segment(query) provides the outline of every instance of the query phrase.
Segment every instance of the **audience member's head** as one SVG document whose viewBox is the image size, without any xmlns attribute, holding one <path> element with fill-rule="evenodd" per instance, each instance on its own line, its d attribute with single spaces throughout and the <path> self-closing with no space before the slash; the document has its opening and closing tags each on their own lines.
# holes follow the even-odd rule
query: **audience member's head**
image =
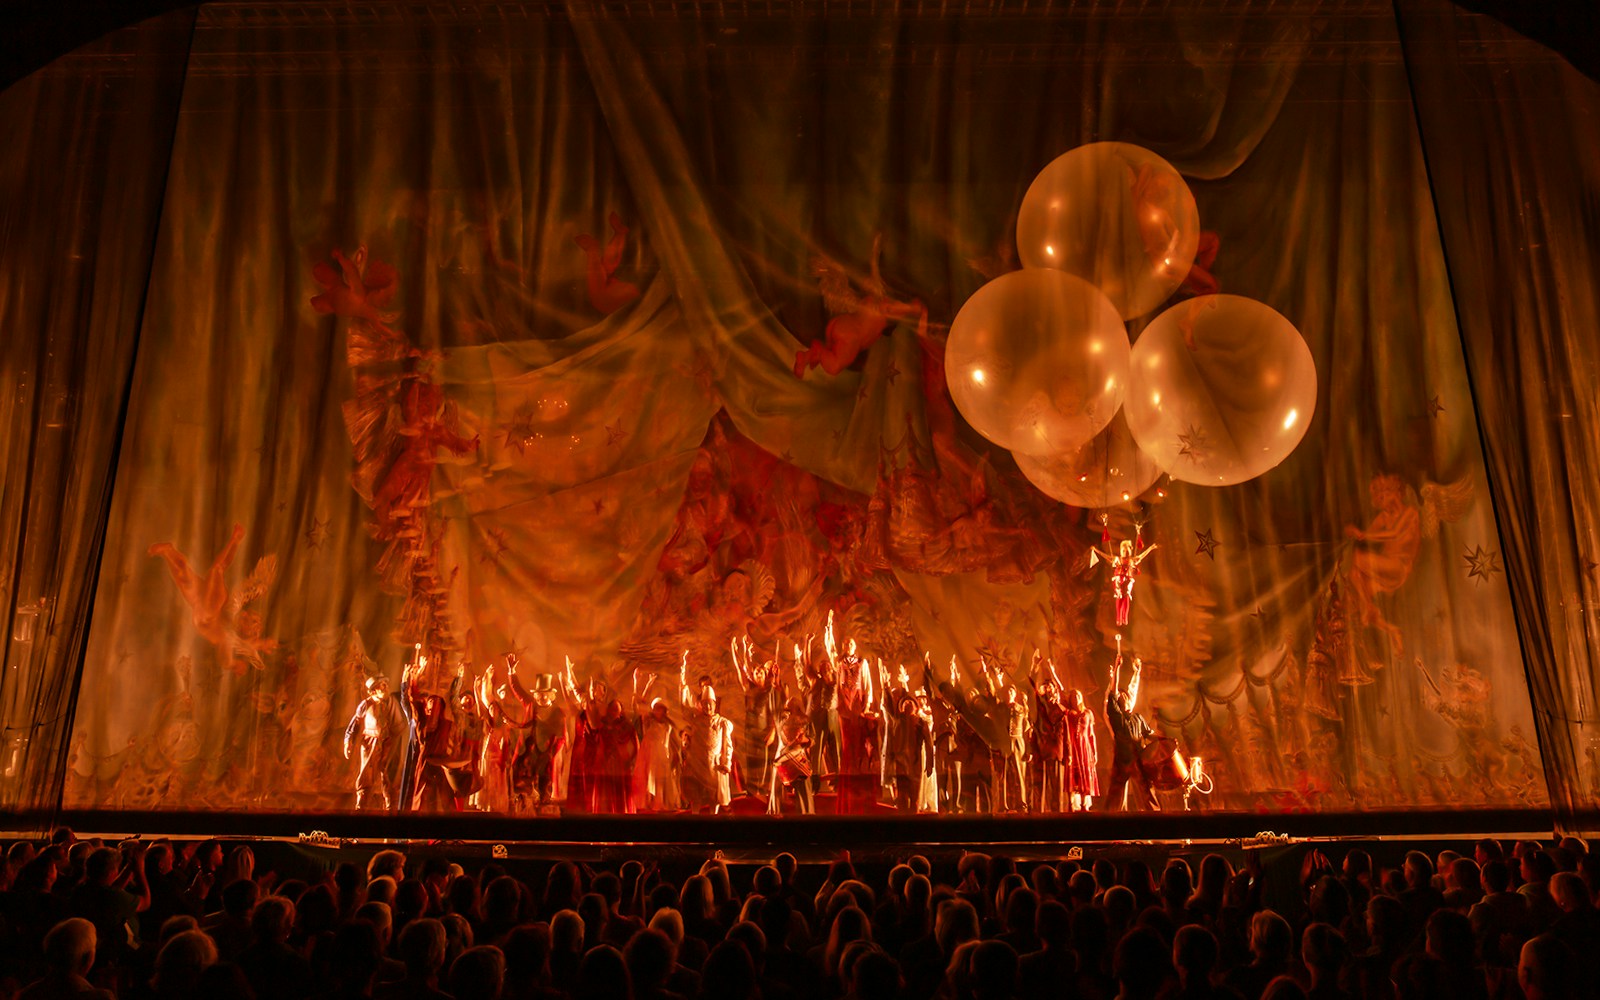
<svg viewBox="0 0 1600 1000">
<path fill-rule="evenodd" d="M 380 877 L 388 877 L 396 883 L 404 879 L 406 855 L 397 850 L 387 849 L 378 851 L 369 859 L 366 870 L 366 875 L 369 882 Z"/>
<path fill-rule="evenodd" d="M 437 976 L 444 967 L 446 961 L 448 941 L 444 924 L 438 920 L 429 918 L 420 918 L 410 922 L 402 929 L 398 941 L 398 955 L 406 968 L 408 976 L 418 980 L 430 980 Z"/>
<path fill-rule="evenodd" d="M 958 946 L 968 941 L 976 940 L 980 934 L 980 926 L 976 910 L 967 900 L 951 899 L 941 904 L 937 910 L 934 936 L 940 951 L 947 956 L 952 955 Z"/>
<path fill-rule="evenodd" d="M 1265 968 L 1281 968 L 1287 965 L 1293 949 L 1293 932 L 1288 922 L 1274 911 L 1267 909 L 1258 912 L 1252 916 L 1250 924 L 1250 950 L 1255 963 Z"/>
<path fill-rule="evenodd" d="M 1572 996 L 1576 985 L 1577 965 L 1574 955 L 1567 945 L 1552 934 L 1544 934 L 1532 938 L 1523 945 L 1517 970 L 1518 983 L 1526 1000 L 1551 1000 Z"/>
<path fill-rule="evenodd" d="M 1346 944 L 1343 935 L 1334 927 L 1326 923 L 1313 923 L 1308 925 L 1302 937 L 1301 959 L 1312 978 L 1313 989 L 1336 986 L 1339 971 L 1345 962 Z"/>
<path fill-rule="evenodd" d="M 612 1000 L 616 998 L 631 1000 L 633 989 L 628 968 L 620 951 L 608 945 L 601 945 L 590 950 L 584 957 L 579 967 L 577 979 L 571 994 L 573 1000 Z"/>
<path fill-rule="evenodd" d="M 1185 989 L 1196 989 L 1208 986 L 1210 979 L 1219 959 L 1219 944 L 1214 934 L 1203 926 L 1192 924 L 1180 928 L 1175 935 L 1172 953 L 1172 962 Z"/>
<path fill-rule="evenodd" d="M 195 997 L 199 1000 L 255 1000 L 255 992 L 243 969 L 236 963 L 229 961 L 219 961 L 206 967 L 196 980 Z"/>
<path fill-rule="evenodd" d="M 255 905 L 250 918 L 251 929 L 257 941 L 281 945 L 287 942 L 294 925 L 296 916 L 295 905 L 285 897 L 274 895 L 265 898 Z"/>
<path fill-rule="evenodd" d="M 647 928 L 635 933 L 628 942 L 624 951 L 624 958 L 634 989 L 641 993 L 653 992 L 665 988 L 675 963 L 675 949 L 671 940 L 659 930 Z"/>
<path fill-rule="evenodd" d="M 1014 996 L 1018 973 L 1018 955 L 1010 945 L 1001 940 L 987 940 L 978 944 L 971 955 L 972 994 L 976 1000 L 1009 1000 Z"/>
<path fill-rule="evenodd" d="M 1432 860 L 1425 853 L 1418 851 L 1411 851 L 1406 854 L 1403 865 L 1406 885 L 1408 889 L 1417 889 L 1429 886 L 1434 874 L 1434 868 Z"/>
<path fill-rule="evenodd" d="M 163 998 L 188 997 L 195 993 L 202 972 L 217 961 L 218 955 L 216 947 L 210 936 L 199 929 L 177 933 L 163 945 L 157 955 L 151 986 L 156 995 Z"/>
<path fill-rule="evenodd" d="M 759 995 L 759 985 L 752 957 L 741 942 L 725 940 L 711 950 L 701 971 L 701 996 L 730 1000 L 751 1000 Z"/>
<path fill-rule="evenodd" d="M 1128 931 L 1116 945 L 1113 962 L 1113 973 L 1119 985 L 1124 1000 L 1145 1000 L 1156 996 L 1170 977 L 1171 965 L 1169 949 L 1159 935 L 1148 928 L 1139 927 Z"/>
<path fill-rule="evenodd" d="M 505 979 L 505 959 L 499 948 L 491 945 L 482 945 L 469 948 L 462 952 L 450 966 L 448 980 L 448 993 L 457 1000 L 498 1000 L 502 993 Z"/>
<path fill-rule="evenodd" d="M 505 990 L 508 995 L 524 996 L 536 991 L 536 988 L 546 984 L 550 976 L 551 934 L 548 923 L 522 924 L 507 933 L 502 950 L 506 959 Z"/>
<path fill-rule="evenodd" d="M 97 942 L 95 927 L 90 921 L 80 918 L 69 918 L 55 925 L 45 936 L 43 942 L 43 955 L 46 967 L 53 973 L 62 976 L 86 976 L 95 961 Z"/>
</svg>

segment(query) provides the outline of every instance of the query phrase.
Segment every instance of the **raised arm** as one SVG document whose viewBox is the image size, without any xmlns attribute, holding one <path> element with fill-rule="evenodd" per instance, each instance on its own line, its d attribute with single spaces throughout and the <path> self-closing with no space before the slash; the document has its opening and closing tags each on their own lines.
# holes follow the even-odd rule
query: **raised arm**
<svg viewBox="0 0 1600 1000">
<path fill-rule="evenodd" d="M 581 706 L 581 700 L 576 685 L 574 675 L 574 665 L 568 655 L 564 659 L 564 671 L 560 678 L 563 696 L 574 706 Z"/>
<path fill-rule="evenodd" d="M 1137 704 L 1142 664 L 1139 658 L 1135 657 L 1133 663 L 1128 689 L 1129 711 L 1135 710 Z"/>
<path fill-rule="evenodd" d="M 533 701 L 532 696 L 521 683 L 518 677 L 516 668 L 519 662 L 515 654 L 507 653 L 506 658 L 508 685 L 514 696 L 525 710 L 531 710 Z"/>
<path fill-rule="evenodd" d="M 745 649 L 741 656 L 740 639 L 737 635 L 730 639 L 730 655 L 742 690 L 748 691 L 752 681 L 750 674 L 749 650 Z"/>
<path fill-rule="evenodd" d="M 679 683 L 680 691 L 680 701 L 686 706 L 694 704 L 687 680 L 687 671 L 689 651 L 685 648 L 680 661 Z"/>
<path fill-rule="evenodd" d="M 1132 557 L 1132 564 L 1136 567 L 1146 558 L 1155 551 L 1158 545 L 1151 544 Z"/>
</svg>

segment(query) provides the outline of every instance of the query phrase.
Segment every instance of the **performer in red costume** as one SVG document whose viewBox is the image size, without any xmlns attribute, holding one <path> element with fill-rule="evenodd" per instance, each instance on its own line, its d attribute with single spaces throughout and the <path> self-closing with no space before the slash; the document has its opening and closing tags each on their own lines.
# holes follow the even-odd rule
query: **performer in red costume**
<svg viewBox="0 0 1600 1000">
<path fill-rule="evenodd" d="M 502 685 L 496 683 L 497 673 L 495 665 L 491 664 L 479 679 L 476 688 L 479 713 L 486 723 L 480 759 L 480 770 L 483 786 L 479 797 L 482 807 L 488 811 L 506 813 L 511 811 L 515 802 L 513 772 L 521 740 L 520 731 L 531 726 L 535 718 L 532 699 L 516 677 L 515 668 L 518 661 L 514 654 L 505 654 L 506 682 Z M 521 718 L 507 711 L 505 701 L 509 694 L 521 704 Z"/>
<path fill-rule="evenodd" d="M 876 772 L 872 765 L 872 752 L 876 727 L 875 701 L 866 659 L 858 654 L 855 640 L 848 640 L 845 651 L 841 654 L 835 636 L 833 618 L 831 612 L 824 636 L 825 655 L 838 679 L 837 696 L 837 713 L 840 742 L 836 810 L 843 815 L 866 812 L 875 798 Z"/>
<path fill-rule="evenodd" d="M 1144 546 L 1142 539 L 1142 525 L 1137 525 L 1135 540 L 1122 540 L 1115 555 L 1098 548 L 1091 548 L 1091 565 L 1100 558 L 1108 561 L 1112 568 L 1113 595 L 1115 600 L 1115 622 L 1118 627 L 1127 625 L 1130 619 L 1133 588 L 1141 563 L 1157 549 L 1156 545 Z M 1109 545 L 1110 537 L 1108 529 L 1102 531 L 1101 545 Z"/>
<path fill-rule="evenodd" d="M 1097 743 L 1095 717 L 1086 703 L 1081 690 L 1072 689 L 1067 696 L 1065 723 L 1068 755 L 1066 765 L 1070 808 L 1074 811 L 1088 811 L 1092 806 L 1093 798 L 1099 794 Z"/>
</svg>

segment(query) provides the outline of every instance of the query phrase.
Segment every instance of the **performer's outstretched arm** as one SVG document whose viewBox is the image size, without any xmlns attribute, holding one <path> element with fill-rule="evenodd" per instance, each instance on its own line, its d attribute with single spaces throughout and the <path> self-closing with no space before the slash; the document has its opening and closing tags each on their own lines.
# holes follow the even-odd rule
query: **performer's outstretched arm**
<svg viewBox="0 0 1600 1000">
<path fill-rule="evenodd" d="M 751 684 L 751 678 L 749 674 L 749 653 L 747 649 L 741 659 L 740 640 L 736 635 L 730 641 L 730 654 L 741 688 L 748 692 Z"/>
</svg>

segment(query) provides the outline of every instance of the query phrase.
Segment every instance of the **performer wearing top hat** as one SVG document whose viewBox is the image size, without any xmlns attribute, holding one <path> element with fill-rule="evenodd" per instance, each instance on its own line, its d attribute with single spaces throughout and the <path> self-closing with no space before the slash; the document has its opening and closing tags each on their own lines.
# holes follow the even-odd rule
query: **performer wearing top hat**
<svg viewBox="0 0 1600 1000">
<path fill-rule="evenodd" d="M 356 785 L 356 808 L 389 810 L 391 806 L 389 776 L 394 743 L 407 726 L 402 711 L 389 694 L 389 681 L 380 675 L 365 679 L 366 697 L 359 703 L 346 728 L 343 747 L 345 758 L 349 760 L 358 737 L 360 747 L 359 768 Z"/>
</svg>

